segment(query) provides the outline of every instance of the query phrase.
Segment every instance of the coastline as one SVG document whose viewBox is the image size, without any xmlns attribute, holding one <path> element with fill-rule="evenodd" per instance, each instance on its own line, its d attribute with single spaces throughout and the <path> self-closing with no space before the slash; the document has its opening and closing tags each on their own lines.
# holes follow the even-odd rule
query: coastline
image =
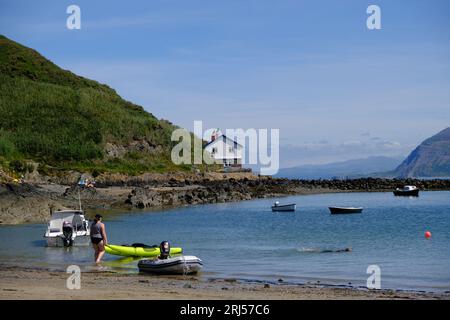
<svg viewBox="0 0 450 320">
<path fill-rule="evenodd" d="M 78 208 L 80 198 L 84 209 L 92 210 L 113 209 L 127 210 L 148 209 L 163 209 L 198 204 L 233 202 L 261 198 L 271 198 L 298 195 L 345 192 L 385 192 L 394 190 L 397 186 L 409 184 L 417 185 L 421 191 L 442 190 L 450 190 L 450 180 L 434 180 L 365 178 L 346 180 L 295 180 L 257 176 L 250 173 L 219 173 L 187 174 L 175 173 L 173 174 L 145 174 L 140 176 L 130 177 L 123 175 L 107 175 L 97 177 L 97 188 L 83 188 L 77 187 L 78 175 L 72 175 L 68 178 L 35 177 L 22 183 L 5 182 L 0 184 L 0 225 L 9 225 L 29 223 L 43 223 L 48 221 L 51 212 L 57 210 Z"/>
<path fill-rule="evenodd" d="M 63 300 L 70 299 L 85 300 L 108 299 L 138 299 L 151 300 L 155 299 L 218 300 L 254 300 L 315 300 L 320 299 L 345 300 L 381 300 L 386 299 L 393 300 L 450 300 L 450 293 L 440 293 L 394 290 L 373 290 L 312 285 L 272 284 L 261 282 L 246 282 L 235 279 L 207 279 L 201 276 L 153 276 L 138 274 L 123 274 L 101 271 L 81 272 L 81 290 L 70 290 L 66 288 L 66 281 L 69 274 L 59 271 L 0 266 L 1 275 L 0 280 L 0 300 L 54 299 Z"/>
<path fill-rule="evenodd" d="M 329 284 L 322 282 L 306 282 L 301 284 L 284 281 L 250 280 L 219 277 L 211 279 L 211 274 L 205 273 L 199 276 L 157 277 L 133 273 L 129 274 L 93 267 L 88 267 L 88 271 L 82 272 L 82 290 L 68 290 L 65 286 L 68 274 L 62 271 L 34 268 L 22 265 L 13 266 L 0 264 L 0 299 L 171 299 L 193 299 L 197 300 L 218 299 L 250 299 L 268 300 L 329 299 L 333 300 L 346 299 L 366 300 L 379 299 L 406 299 L 410 300 L 425 299 L 450 300 L 450 291 L 439 292 L 411 291 L 398 288 L 394 289 L 372 290 L 356 286 L 345 286 Z M 84 209 L 88 208 L 88 214 L 92 214 L 92 209 L 122 208 L 120 212 L 139 208 L 128 201 L 129 197 L 148 201 L 144 208 L 148 210 L 159 209 L 158 204 L 163 204 L 163 208 L 170 206 L 174 207 L 202 203 L 226 202 L 268 197 L 337 192 L 377 192 L 390 191 L 386 184 L 395 182 L 376 179 L 337 181 L 302 181 L 296 180 L 258 178 L 254 180 L 223 180 L 193 184 L 182 181 L 177 185 L 172 181 L 163 181 L 160 185 L 128 186 L 104 186 L 94 189 L 80 189 Z M 36 204 L 39 200 L 66 201 L 67 205 L 77 207 L 78 188 L 55 184 L 22 184 L 12 187 L 5 196 L 15 195 L 16 199 Z M 435 182 L 428 182 L 433 186 L 421 190 L 447 190 L 446 184 L 436 186 Z M 200 191 L 205 193 L 201 196 L 191 197 Z M 237 194 L 245 199 L 235 196 L 235 188 L 241 191 Z M 179 200 L 166 205 L 167 200 L 173 201 Z M 223 190 L 225 196 L 219 197 Z M 14 209 L 20 208 L 15 204 Z M 49 214 L 47 207 L 45 213 Z"/>
</svg>

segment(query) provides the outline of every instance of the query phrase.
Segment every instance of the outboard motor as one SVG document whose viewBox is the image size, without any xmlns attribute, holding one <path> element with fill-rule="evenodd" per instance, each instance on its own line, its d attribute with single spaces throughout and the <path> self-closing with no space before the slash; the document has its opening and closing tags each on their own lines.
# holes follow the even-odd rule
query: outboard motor
<svg viewBox="0 0 450 320">
<path fill-rule="evenodd" d="M 170 245 L 168 241 L 162 241 L 159 247 L 160 249 L 160 254 L 159 259 L 167 259 L 169 257 L 170 253 Z"/>
<path fill-rule="evenodd" d="M 73 236 L 73 229 L 72 224 L 68 221 L 64 221 L 62 229 L 63 233 L 62 239 L 65 247 L 68 247 L 73 245 L 72 234 Z"/>
</svg>

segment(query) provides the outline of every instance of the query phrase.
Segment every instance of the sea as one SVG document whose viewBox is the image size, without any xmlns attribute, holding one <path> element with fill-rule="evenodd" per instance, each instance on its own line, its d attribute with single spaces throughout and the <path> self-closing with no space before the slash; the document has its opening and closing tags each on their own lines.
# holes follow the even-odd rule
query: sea
<svg viewBox="0 0 450 320">
<path fill-rule="evenodd" d="M 372 192 L 332 193 L 260 199 L 229 203 L 198 205 L 160 210 L 118 211 L 102 211 L 110 244 L 144 243 L 151 245 L 167 240 L 175 247 L 182 247 L 185 254 L 198 256 L 203 262 L 203 270 L 197 277 L 210 278 L 230 278 L 245 281 L 257 281 L 271 283 L 284 283 L 363 288 L 373 283 L 375 269 L 381 289 L 390 289 L 435 292 L 450 292 L 450 192 L 446 191 L 420 192 L 420 197 L 396 197 L 390 192 Z M 26 224 L 0 227 L 0 265 L 64 270 L 70 265 L 78 265 L 83 270 L 96 270 L 93 261 L 92 247 L 48 248 L 43 237 L 47 224 Z M 107 254 L 101 268 L 122 273 L 138 273 L 137 260 L 121 258 Z M 361 214 L 330 215 L 329 206 L 360 206 L 364 208 Z M 275 200 L 281 204 L 296 203 L 298 209 L 294 212 L 272 212 L 271 207 Z M 97 212 L 87 210 L 86 214 L 91 217 Z M 431 238 L 425 238 L 425 231 L 431 232 Z M 342 250 L 351 247 L 351 252 Z"/>
</svg>

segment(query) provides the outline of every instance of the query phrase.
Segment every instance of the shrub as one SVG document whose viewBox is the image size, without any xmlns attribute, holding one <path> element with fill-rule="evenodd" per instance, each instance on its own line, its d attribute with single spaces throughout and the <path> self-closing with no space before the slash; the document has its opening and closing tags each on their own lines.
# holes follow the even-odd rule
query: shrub
<svg viewBox="0 0 450 320">
<path fill-rule="evenodd" d="M 17 160 L 12 160 L 9 164 L 10 169 L 16 172 L 21 173 L 25 172 L 26 168 L 26 163 L 20 160 L 19 160 L 15 159 Z"/>
<path fill-rule="evenodd" d="M 4 136 L 1 136 L 0 134 L 0 156 L 6 157 L 6 158 L 14 156 L 16 152 L 14 145 Z"/>
</svg>

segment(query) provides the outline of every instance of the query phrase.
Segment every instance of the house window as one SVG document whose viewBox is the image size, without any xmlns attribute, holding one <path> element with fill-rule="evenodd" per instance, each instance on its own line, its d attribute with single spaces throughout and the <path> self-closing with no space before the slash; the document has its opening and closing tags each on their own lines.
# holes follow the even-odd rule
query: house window
<svg viewBox="0 0 450 320">
<path fill-rule="evenodd" d="M 217 152 L 217 148 L 215 147 L 213 147 L 212 150 L 212 154 L 215 154 Z"/>
</svg>

